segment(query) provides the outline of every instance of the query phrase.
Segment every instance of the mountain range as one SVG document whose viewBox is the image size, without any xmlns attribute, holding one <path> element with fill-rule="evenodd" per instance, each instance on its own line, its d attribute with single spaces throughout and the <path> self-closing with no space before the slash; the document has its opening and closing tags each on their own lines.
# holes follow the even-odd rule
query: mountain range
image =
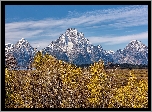
<svg viewBox="0 0 152 112">
<path fill-rule="evenodd" d="M 21 69 L 23 68 L 23 69 L 28 67 L 31 63 L 32 62 L 35 55 L 37 51 L 30 45 L 28 41 L 23 38 L 22 39 L 18 41 L 15 45 L 11 44 L 12 43 L 5 44 L 5 63 L 7 60 L 9 55 L 10 56 L 15 58 L 17 62 L 17 66 Z"/>
<path fill-rule="evenodd" d="M 106 65 L 109 62 L 120 64 L 125 63 L 137 65 L 143 64 L 147 65 L 148 63 L 148 47 L 139 41 L 135 40 L 132 40 L 124 49 L 120 49 L 115 52 L 110 50 L 111 51 L 107 51 L 103 49 L 100 45 L 95 46 L 91 44 L 90 44 L 89 40 L 85 38 L 83 33 L 74 28 L 68 28 L 64 34 L 61 34 L 57 40 L 53 41 L 45 48 L 41 50 L 43 54 L 47 53 L 63 61 L 72 63 L 76 65 L 89 64 L 99 61 L 101 59 L 103 60 Z M 9 43 L 5 45 L 5 57 L 7 57 L 11 55 L 14 56 L 17 61 L 19 67 L 24 68 L 28 66 L 32 62 L 35 55 L 38 51 L 30 45 L 28 41 L 23 38 L 22 39 L 18 41 L 15 45 Z"/>
</svg>

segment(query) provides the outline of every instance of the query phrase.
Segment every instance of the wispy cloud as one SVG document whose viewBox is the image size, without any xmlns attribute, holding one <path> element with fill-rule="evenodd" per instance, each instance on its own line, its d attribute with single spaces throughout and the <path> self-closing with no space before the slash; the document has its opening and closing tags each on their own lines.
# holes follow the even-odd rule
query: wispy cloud
<svg viewBox="0 0 152 112">
<path fill-rule="evenodd" d="M 32 37 L 32 40 L 39 38 L 38 44 L 42 44 L 41 38 L 50 38 L 50 42 L 58 38 L 60 34 L 65 32 L 66 29 L 70 27 L 74 27 L 78 29 L 83 27 L 85 29 L 97 29 L 102 28 L 106 29 L 110 28 L 121 29 L 119 28 L 138 26 L 144 25 L 148 25 L 148 6 L 129 6 L 125 7 L 112 9 L 100 10 L 91 11 L 91 12 L 80 13 L 73 11 L 69 11 L 69 15 L 65 18 L 59 19 L 55 19 L 51 18 L 35 21 L 30 20 L 19 22 L 5 23 L 5 35 L 6 42 L 13 42 L 17 41 L 22 38 L 31 39 Z M 120 36 L 122 37 L 118 39 L 121 41 L 117 41 L 116 43 L 123 42 L 126 36 Z M 108 42 L 109 38 L 106 38 L 100 37 L 100 40 L 105 40 L 101 42 Z M 90 41 L 94 41 L 92 43 L 96 42 L 95 41 L 94 39 L 90 38 Z M 113 36 L 110 40 L 115 40 L 117 38 L 116 37 L 113 38 Z M 144 36 L 147 35 L 144 32 Z M 94 36 L 97 41 L 97 37 Z M 49 42 L 43 42 L 47 44 Z M 43 44 L 42 46 L 48 46 Z M 110 42 L 115 43 L 114 41 Z M 45 40 L 48 41 L 47 39 Z"/>
<path fill-rule="evenodd" d="M 28 30 L 17 30 L 13 31 L 10 31 L 5 34 L 6 39 L 5 37 L 7 43 L 7 41 L 11 42 L 15 42 L 22 38 L 26 38 L 27 39 L 32 37 L 33 36 L 40 34 L 40 33 L 44 31 L 42 30 L 36 30 L 32 31 Z"/>
<path fill-rule="evenodd" d="M 50 44 L 49 40 L 48 42 L 47 39 L 41 39 L 39 40 L 35 40 L 29 43 L 33 46 L 32 47 L 39 49 L 37 50 L 39 50 L 44 48 Z"/>
<path fill-rule="evenodd" d="M 88 37 L 88 38 L 92 44 L 100 43 L 104 43 L 108 45 L 113 45 L 123 43 L 125 43 L 135 39 L 137 40 L 148 39 L 148 32 L 141 32 L 143 33 L 128 35 L 123 36 L 111 37 L 107 37 L 109 36 L 103 37 Z"/>
</svg>

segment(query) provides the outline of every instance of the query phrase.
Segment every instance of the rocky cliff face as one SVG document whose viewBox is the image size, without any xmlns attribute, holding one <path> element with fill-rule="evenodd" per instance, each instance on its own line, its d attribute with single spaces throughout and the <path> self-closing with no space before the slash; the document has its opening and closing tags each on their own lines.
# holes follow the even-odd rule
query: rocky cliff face
<svg viewBox="0 0 152 112">
<path fill-rule="evenodd" d="M 109 51 L 103 50 L 101 46 L 100 45 L 96 46 L 90 44 L 89 40 L 85 38 L 83 33 L 78 32 L 78 30 L 70 28 L 65 32 L 66 33 L 60 35 L 59 39 L 50 43 L 48 47 L 43 49 L 43 51 L 47 52 L 52 55 L 53 55 L 59 59 L 63 60 L 76 64 L 80 65 L 83 64 L 91 64 L 91 63 L 99 61 L 99 59 L 103 59 L 106 65 L 109 61 L 110 62 L 121 64 L 123 63 L 136 64 L 148 64 L 148 47 L 136 40 L 131 41 L 126 47 L 124 50 L 122 50 L 120 49 L 115 52 L 113 51 Z M 62 56 L 63 57 L 59 57 L 60 53 Z M 57 53 L 53 53 L 54 50 Z"/>
<path fill-rule="evenodd" d="M 133 64 L 148 64 L 148 47 L 143 44 L 139 41 L 135 40 L 133 40 L 122 50 L 120 49 L 115 52 L 113 51 L 109 51 L 103 50 L 103 48 L 99 45 L 95 46 L 91 44 L 90 44 L 89 40 L 85 38 L 83 33 L 78 31 L 77 29 L 68 28 L 64 34 L 61 34 L 57 40 L 51 42 L 46 48 L 42 49 L 43 54 L 47 53 L 51 55 L 52 55 L 58 59 L 68 62 L 70 62 L 77 65 L 88 64 L 99 61 L 101 58 L 106 64 L 109 62 L 120 64 L 124 63 Z M 32 61 L 37 51 L 30 45 L 28 41 L 22 38 L 22 39 L 18 41 L 15 45 L 11 44 L 10 43 L 5 45 L 5 55 L 7 58 L 10 54 L 11 55 L 17 60 L 17 65 L 22 68 L 26 68 Z"/>
<path fill-rule="evenodd" d="M 5 55 L 7 58 L 9 53 L 10 54 L 15 58 L 17 62 L 17 66 L 20 68 L 27 68 L 30 64 L 31 63 L 36 52 L 32 46 L 30 45 L 28 41 L 23 38 L 22 39 L 18 41 L 15 45 L 11 44 L 6 44 L 5 47 Z"/>
</svg>

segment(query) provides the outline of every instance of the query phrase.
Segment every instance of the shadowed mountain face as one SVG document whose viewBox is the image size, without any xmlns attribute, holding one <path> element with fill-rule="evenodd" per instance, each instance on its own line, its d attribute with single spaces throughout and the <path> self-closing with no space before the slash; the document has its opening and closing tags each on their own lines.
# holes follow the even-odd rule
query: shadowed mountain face
<svg viewBox="0 0 152 112">
<path fill-rule="evenodd" d="M 55 57 L 59 57 L 58 55 L 60 54 L 65 55 L 61 58 L 57 58 L 59 59 L 67 61 L 77 65 L 86 64 L 91 64 L 91 63 L 99 61 L 102 58 L 106 65 L 109 62 L 118 63 L 139 64 L 148 64 L 148 47 L 136 40 L 131 41 L 126 47 L 124 50 L 117 50 L 116 52 L 112 51 L 107 51 L 102 49 L 102 47 L 98 45 L 98 46 L 91 45 L 88 39 L 85 38 L 83 33 L 78 32 L 76 29 L 69 28 L 65 33 L 60 35 L 59 39 L 50 43 L 47 48 L 44 48 L 43 51 L 55 56 Z M 53 53 L 53 51 L 55 51 L 58 53 Z"/>
<path fill-rule="evenodd" d="M 99 61 L 101 59 L 103 60 L 106 65 L 109 62 L 121 64 L 123 63 L 134 64 L 148 64 L 148 47 L 136 40 L 131 41 L 123 50 L 120 49 L 115 52 L 113 51 L 109 51 L 103 50 L 103 49 L 100 45 L 96 46 L 90 44 L 89 40 L 85 38 L 83 33 L 78 31 L 77 29 L 68 28 L 64 34 L 61 34 L 57 40 L 51 42 L 46 48 L 42 49 L 42 53 L 44 54 L 48 53 L 48 54 L 52 55 L 58 59 L 78 65 L 87 64 L 91 64 L 91 63 Z M 15 45 L 11 44 L 5 44 L 5 55 L 6 57 L 10 56 L 7 54 L 9 54 L 13 55 L 17 62 L 17 65 L 21 68 L 26 68 L 32 61 L 37 51 L 30 45 L 28 41 L 22 38 L 22 39 L 18 41 Z"/>
<path fill-rule="evenodd" d="M 131 41 L 124 49 L 125 50 L 117 50 L 114 54 L 113 58 L 115 61 L 115 63 L 120 63 L 120 64 L 124 63 L 135 64 L 139 64 L 137 65 L 142 64 L 146 64 L 147 66 L 148 62 L 148 47 L 143 44 L 139 41 L 135 40 Z"/>
<path fill-rule="evenodd" d="M 30 64 L 32 61 L 34 57 L 36 52 L 32 46 L 30 45 L 28 41 L 23 38 L 22 39 L 18 41 L 15 45 L 11 44 L 11 45 L 6 44 L 5 47 L 5 53 L 6 57 L 8 57 L 7 54 L 12 54 L 15 59 L 16 59 L 17 63 L 17 67 L 20 68 L 27 68 Z"/>
</svg>

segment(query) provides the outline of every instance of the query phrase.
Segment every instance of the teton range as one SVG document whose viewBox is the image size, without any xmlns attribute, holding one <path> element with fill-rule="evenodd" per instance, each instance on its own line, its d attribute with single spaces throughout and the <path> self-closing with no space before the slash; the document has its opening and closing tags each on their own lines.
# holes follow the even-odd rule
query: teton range
<svg viewBox="0 0 152 112">
<path fill-rule="evenodd" d="M 60 35 L 60 36 L 57 40 L 53 41 L 45 48 L 41 50 L 43 54 L 47 53 L 57 58 L 58 59 L 78 65 L 87 64 L 91 64 L 91 63 L 99 61 L 101 59 L 103 60 L 106 65 L 109 62 L 121 64 L 124 63 L 132 64 L 136 64 L 138 65 L 143 64 L 147 65 L 148 63 L 148 47 L 140 42 L 141 41 L 133 40 L 122 50 L 120 49 L 115 52 L 113 51 L 107 51 L 103 49 L 100 45 L 95 46 L 91 44 L 90 44 L 89 40 L 85 38 L 83 33 L 79 33 L 77 29 L 68 28 L 64 34 Z M 19 67 L 26 67 L 32 62 L 33 58 L 38 51 L 31 46 L 28 41 L 23 38 L 22 39 L 18 41 L 15 45 L 8 43 L 10 44 L 5 44 L 5 61 L 10 57 L 14 57 L 16 60 Z"/>
</svg>

